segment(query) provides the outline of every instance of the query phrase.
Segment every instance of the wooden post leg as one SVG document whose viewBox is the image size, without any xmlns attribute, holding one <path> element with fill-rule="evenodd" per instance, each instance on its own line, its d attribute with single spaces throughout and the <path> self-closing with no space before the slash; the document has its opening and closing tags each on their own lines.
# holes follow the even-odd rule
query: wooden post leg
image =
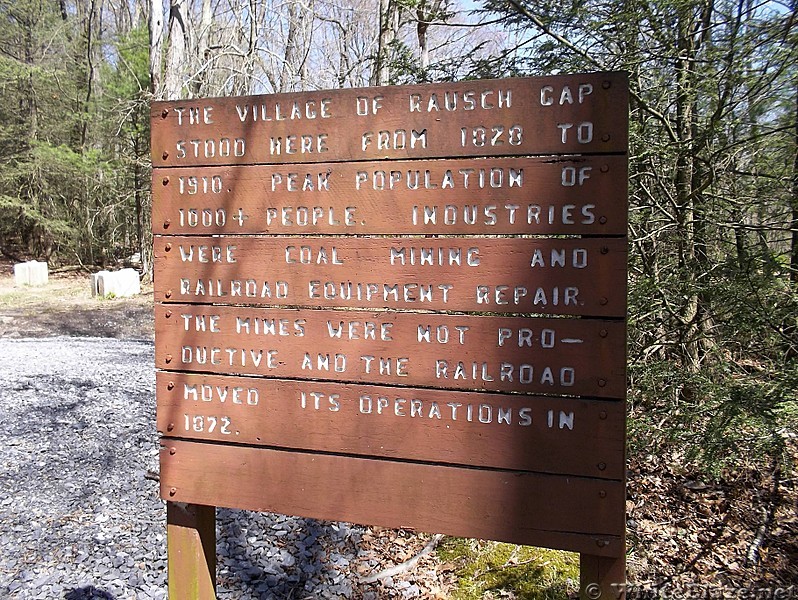
<svg viewBox="0 0 798 600">
<path fill-rule="evenodd" d="M 625 590 L 626 581 L 625 566 L 625 556 L 617 557 L 602 557 L 584 554 L 580 554 L 580 600 L 608 600 L 625 599 L 626 595 Z"/>
<path fill-rule="evenodd" d="M 215 507 L 171 502 L 167 502 L 167 547 L 169 600 L 216 600 L 216 552 Z"/>
</svg>

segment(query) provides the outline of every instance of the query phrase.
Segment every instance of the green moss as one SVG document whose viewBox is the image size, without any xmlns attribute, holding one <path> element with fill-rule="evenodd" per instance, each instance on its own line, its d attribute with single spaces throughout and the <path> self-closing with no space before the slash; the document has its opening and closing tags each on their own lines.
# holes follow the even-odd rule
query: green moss
<svg viewBox="0 0 798 600">
<path fill-rule="evenodd" d="M 452 600 L 482 600 L 488 598 L 510 598 L 536 600 L 562 600 L 574 595 L 578 589 L 579 571 L 579 558 L 578 554 L 527 546 L 519 546 L 496 542 L 454 538 L 446 538 L 438 550 L 440 558 L 455 565 L 459 586 L 451 595 Z"/>
</svg>

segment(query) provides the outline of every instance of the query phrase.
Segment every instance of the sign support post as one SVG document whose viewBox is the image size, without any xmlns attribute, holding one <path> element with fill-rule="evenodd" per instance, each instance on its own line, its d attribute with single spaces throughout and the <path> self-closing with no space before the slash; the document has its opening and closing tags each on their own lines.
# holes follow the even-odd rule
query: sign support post
<svg viewBox="0 0 798 600">
<path fill-rule="evenodd" d="M 170 600 L 216 600 L 216 550 L 215 507 L 167 501 L 167 551 L 169 596 Z"/>
<path fill-rule="evenodd" d="M 626 566 L 625 555 L 618 557 L 606 557 L 584 554 L 580 554 L 580 600 L 617 599 L 625 598 L 624 584 L 626 580 Z"/>
</svg>

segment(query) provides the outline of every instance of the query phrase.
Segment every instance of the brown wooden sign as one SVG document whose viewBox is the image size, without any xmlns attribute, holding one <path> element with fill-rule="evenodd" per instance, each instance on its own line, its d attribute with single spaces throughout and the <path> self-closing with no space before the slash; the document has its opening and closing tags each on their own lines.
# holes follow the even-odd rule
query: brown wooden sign
<svg viewBox="0 0 798 600">
<path fill-rule="evenodd" d="M 625 392 L 625 327 L 616 321 L 573 319 L 530 319 L 422 313 L 271 309 L 222 306 L 172 305 L 156 307 L 156 334 L 162 341 L 156 350 L 156 366 L 161 369 L 345 381 L 354 381 L 438 388 L 580 395 L 621 398 Z"/>
<path fill-rule="evenodd" d="M 168 169 L 153 170 L 153 233 L 158 234 L 188 235 L 245 234 L 474 234 L 559 234 L 624 235 L 626 231 L 626 157 L 602 156 L 475 159 L 349 163 L 322 163 L 297 169 L 286 165 L 206 167 L 189 168 L 175 173 Z"/>
<path fill-rule="evenodd" d="M 624 239 L 527 239 L 446 237 L 421 239 L 399 238 L 242 237 L 230 236 L 223 238 L 177 237 L 159 238 L 155 240 L 157 301 L 235 303 L 267 305 L 314 306 L 526 313 L 623 317 L 626 312 L 626 243 Z"/>
<path fill-rule="evenodd" d="M 541 78 L 474 81 L 420 86 L 403 86 L 282 94 L 263 96 L 152 103 L 152 166 L 306 163 L 360 160 L 440 158 L 459 156 L 520 156 L 542 154 L 624 153 L 627 146 L 627 114 L 628 96 L 623 73 L 605 73 Z"/>
<path fill-rule="evenodd" d="M 459 536 L 501 539 L 516 543 L 549 546 L 602 556 L 616 556 L 623 551 L 624 513 L 617 508 L 625 502 L 622 482 L 517 471 L 479 469 L 302 452 L 220 444 L 209 451 L 209 444 L 171 439 L 165 440 L 161 456 L 161 496 L 172 501 L 213 505 L 222 494 L 234 495 L 239 508 L 395 527 L 411 527 L 426 531 L 443 531 Z M 220 491 L 219 484 L 231 489 Z"/>
<path fill-rule="evenodd" d="M 384 386 L 166 372 L 157 373 L 157 393 L 159 398 L 158 429 L 164 435 L 227 443 L 421 461 L 431 463 L 474 466 L 545 473 L 567 472 L 579 476 L 620 480 L 623 476 L 624 407 L 622 402 L 476 392 L 467 395 L 429 388 L 400 388 Z M 582 451 L 582 445 L 593 448 L 589 455 Z"/>
<path fill-rule="evenodd" d="M 214 517 L 198 505 L 253 509 L 561 548 L 582 553 L 582 588 L 593 582 L 609 597 L 623 577 L 625 456 L 627 87 L 624 73 L 599 73 L 539 78 L 465 82 L 152 103 L 153 202 L 158 426 L 162 434 L 161 493 L 170 502 L 169 529 L 187 544 L 169 556 L 208 555 Z"/>
</svg>

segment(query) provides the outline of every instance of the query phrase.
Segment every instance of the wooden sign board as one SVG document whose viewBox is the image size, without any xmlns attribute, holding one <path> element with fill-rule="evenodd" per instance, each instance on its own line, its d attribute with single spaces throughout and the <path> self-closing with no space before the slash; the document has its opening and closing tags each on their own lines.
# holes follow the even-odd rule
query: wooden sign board
<svg viewBox="0 0 798 600">
<path fill-rule="evenodd" d="M 361 160 L 418 159 L 475 156 L 522 156 L 552 154 L 626 153 L 628 142 L 628 95 L 625 75 L 618 72 L 537 79 L 510 79 L 294 93 L 262 96 L 151 103 L 153 167 L 202 166 L 210 165 L 312 163 Z"/>
<path fill-rule="evenodd" d="M 626 312 L 626 244 L 624 239 L 526 239 L 453 237 L 418 239 L 405 238 L 255 237 L 226 236 L 221 238 L 175 236 L 155 240 L 157 301 L 239 303 L 255 305 L 401 309 L 511 313 L 541 313 L 567 315 L 623 317 Z"/>
<path fill-rule="evenodd" d="M 622 576 L 624 547 L 627 86 L 623 73 L 594 74 L 152 103 L 152 123 L 158 427 L 162 434 L 161 493 L 170 502 L 262 510 L 576 550 L 583 554 L 583 583 L 597 582 L 606 593 Z"/>
<path fill-rule="evenodd" d="M 156 307 L 156 335 L 161 341 L 156 351 L 156 367 L 163 369 L 338 381 L 353 381 L 454 389 L 578 395 L 617 398 L 625 391 L 625 327 L 617 321 L 504 317 L 424 313 L 270 309 L 223 306 L 173 305 Z"/>
<path fill-rule="evenodd" d="M 312 453 L 243 446 L 216 445 L 211 452 L 207 443 L 167 438 L 161 454 L 161 477 L 164 499 L 214 505 L 223 492 L 214 488 L 214 483 L 234 488 L 237 508 L 302 515 L 321 519 L 368 523 L 378 514 L 383 527 L 408 527 L 424 531 L 444 531 L 460 537 L 498 538 L 523 545 L 534 539 L 539 545 L 567 549 L 599 556 L 616 556 L 623 551 L 624 513 L 616 508 L 625 502 L 622 482 L 506 470 L 464 468 L 457 466 Z"/>
<path fill-rule="evenodd" d="M 157 393 L 159 398 L 158 429 L 171 436 L 226 443 L 396 459 L 544 473 L 568 472 L 578 476 L 621 481 L 624 467 L 624 416 L 622 403 L 615 401 L 600 402 L 579 398 L 472 392 L 468 394 L 435 389 L 232 376 L 162 371 L 157 374 Z M 590 455 L 581 451 L 582 444 L 592 447 Z"/>
<path fill-rule="evenodd" d="M 307 234 L 483 234 L 487 235 L 518 234 L 626 235 L 626 158 L 615 155 L 594 156 L 493 158 L 488 162 L 480 158 L 417 161 L 325 163 L 288 168 L 284 165 L 272 165 L 189 168 L 178 171 L 158 168 L 153 171 L 153 233 L 176 235 Z"/>
</svg>

